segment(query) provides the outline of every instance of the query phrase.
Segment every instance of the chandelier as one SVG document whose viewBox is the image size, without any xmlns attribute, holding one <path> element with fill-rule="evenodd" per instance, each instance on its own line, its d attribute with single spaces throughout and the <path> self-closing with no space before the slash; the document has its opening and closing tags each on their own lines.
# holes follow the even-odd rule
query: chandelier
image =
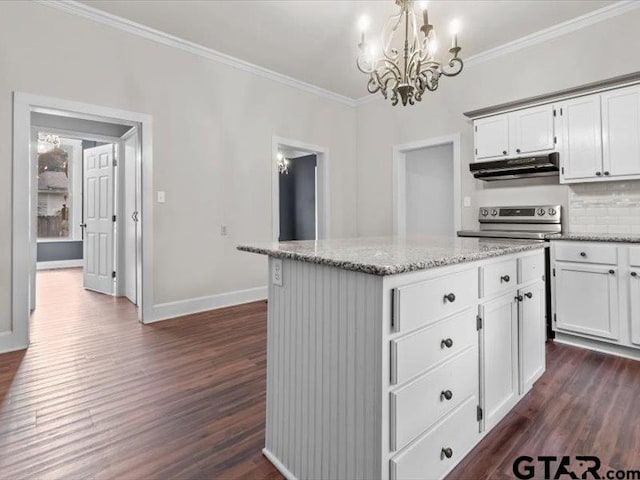
<svg viewBox="0 0 640 480">
<path fill-rule="evenodd" d="M 413 8 L 414 0 L 396 0 L 396 4 L 400 7 L 399 13 L 390 17 L 385 24 L 381 38 L 382 43 L 379 47 L 365 40 L 365 32 L 368 26 L 368 20 L 364 17 L 360 21 L 361 41 L 358 46 L 360 50 L 357 60 L 358 69 L 369 76 L 367 87 L 369 93 L 373 94 L 380 91 L 385 99 L 390 98 L 392 105 L 396 105 L 400 99 L 403 105 L 412 104 L 421 100 L 425 90 L 436 91 L 441 76 L 451 77 L 459 74 L 463 68 L 463 60 L 457 57 L 461 49 L 458 45 L 458 36 L 459 24 L 455 21 L 451 24 L 452 42 L 449 51 L 451 57 L 446 65 L 441 64 L 435 57 L 437 42 L 433 26 L 429 24 L 426 2 L 422 2 L 422 24 L 419 28 Z"/>
</svg>

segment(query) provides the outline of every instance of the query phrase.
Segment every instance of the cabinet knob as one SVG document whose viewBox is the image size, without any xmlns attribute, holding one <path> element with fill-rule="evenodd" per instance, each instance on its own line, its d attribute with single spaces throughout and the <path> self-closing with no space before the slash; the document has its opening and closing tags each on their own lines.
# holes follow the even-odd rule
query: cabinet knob
<svg viewBox="0 0 640 480">
<path fill-rule="evenodd" d="M 602 173 L 598 171 L 599 172 L 594 173 L 597 175 L 595 176 L 601 176 L 602 174 Z"/>
<path fill-rule="evenodd" d="M 521 150 L 520 149 L 516 149 L 516 153 L 519 153 L 517 154 L 521 153 Z"/>
<path fill-rule="evenodd" d="M 609 274 L 614 275 L 615 273 L 616 272 L 612 269 L 608 271 Z"/>
<path fill-rule="evenodd" d="M 504 283 L 508 283 L 510 281 L 510 277 L 509 275 L 505 275 L 500 277 L 501 281 L 506 282 Z"/>
<path fill-rule="evenodd" d="M 529 298 L 530 299 L 531 299 L 533 295 L 532 292 L 527 292 L 526 294 L 525 292 L 525 297 Z"/>
<path fill-rule="evenodd" d="M 453 396 L 452 392 L 450 390 L 446 390 L 441 392 L 441 400 L 443 398 L 447 400 L 451 400 Z"/>
<path fill-rule="evenodd" d="M 455 297 L 454 293 L 444 294 L 444 301 L 454 302 L 456 297 Z"/>
<path fill-rule="evenodd" d="M 447 457 L 445 458 L 451 458 L 453 455 L 453 451 L 452 449 L 447 447 L 448 448 L 442 448 L 441 453 L 441 458 Z"/>
<path fill-rule="evenodd" d="M 503 150 L 502 154 L 505 155 L 507 155 L 507 151 L 505 150 Z"/>
<path fill-rule="evenodd" d="M 629 274 L 633 277 L 637 277 L 638 276 L 637 272 L 634 271 Z"/>
<path fill-rule="evenodd" d="M 523 301 L 523 296 L 521 295 L 517 295 L 515 298 L 515 300 L 520 302 Z"/>
<path fill-rule="evenodd" d="M 609 176 L 610 174 L 610 172 L 609 171 L 605 171 L 604 174 L 605 176 Z"/>
<path fill-rule="evenodd" d="M 580 256 L 582 257 L 586 257 L 586 252 L 580 252 Z"/>
<path fill-rule="evenodd" d="M 453 345 L 453 340 L 450 338 L 446 338 L 448 339 L 443 339 L 441 342 L 441 348 L 451 348 Z"/>
</svg>

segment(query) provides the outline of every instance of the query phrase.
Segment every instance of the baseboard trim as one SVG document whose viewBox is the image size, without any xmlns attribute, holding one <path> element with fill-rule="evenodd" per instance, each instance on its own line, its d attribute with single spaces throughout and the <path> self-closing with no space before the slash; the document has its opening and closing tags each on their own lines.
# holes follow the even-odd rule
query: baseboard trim
<svg viewBox="0 0 640 480">
<path fill-rule="evenodd" d="M 266 286 L 256 288 L 236 291 L 215 295 L 159 304 L 153 306 L 153 318 L 144 322 L 151 323 L 191 314 L 233 306 L 266 299 L 268 295 L 268 290 Z"/>
<path fill-rule="evenodd" d="M 556 332 L 555 342 L 599 352 L 626 358 L 638 361 L 640 361 L 640 351 L 633 348 L 611 344 L 594 340 L 562 333 L 560 332 Z"/>
<path fill-rule="evenodd" d="M 288 468 L 284 466 L 276 456 L 265 447 L 262 451 L 263 455 L 270 461 L 287 480 L 298 480 L 288 469 Z"/>
<path fill-rule="evenodd" d="M 0 354 L 7 353 L 15 351 L 27 349 L 28 345 L 28 341 L 25 339 L 18 338 L 18 335 L 14 332 L 2 332 L 0 335 Z"/>
<path fill-rule="evenodd" d="M 52 261 L 42 262 L 37 262 L 36 266 L 38 271 L 42 270 L 57 269 L 69 268 L 84 267 L 84 259 L 75 259 L 73 260 Z"/>
</svg>

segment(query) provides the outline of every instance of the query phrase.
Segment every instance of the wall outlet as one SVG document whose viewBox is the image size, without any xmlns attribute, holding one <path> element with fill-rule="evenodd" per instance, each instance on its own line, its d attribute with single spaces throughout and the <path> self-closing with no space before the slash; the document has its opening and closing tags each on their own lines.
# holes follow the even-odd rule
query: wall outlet
<svg viewBox="0 0 640 480">
<path fill-rule="evenodd" d="M 470 207 L 471 205 L 471 198 L 469 196 L 465 196 L 463 199 L 463 203 L 464 207 Z"/>
<path fill-rule="evenodd" d="M 282 259 L 272 258 L 271 261 L 271 273 L 272 281 L 273 285 L 278 286 L 283 286 Z"/>
<path fill-rule="evenodd" d="M 221 225 L 220 230 L 220 235 L 223 236 L 227 236 L 228 232 L 227 230 L 227 226 L 225 225 Z"/>
<path fill-rule="evenodd" d="M 163 191 L 158 191 L 157 194 L 157 202 L 160 203 L 165 203 L 166 199 L 165 192 Z"/>
</svg>

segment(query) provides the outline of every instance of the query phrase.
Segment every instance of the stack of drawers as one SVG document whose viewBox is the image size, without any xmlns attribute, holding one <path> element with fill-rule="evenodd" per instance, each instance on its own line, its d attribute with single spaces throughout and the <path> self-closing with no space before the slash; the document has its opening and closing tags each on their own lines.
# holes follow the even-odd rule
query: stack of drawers
<svg viewBox="0 0 640 480">
<path fill-rule="evenodd" d="M 390 394 L 390 449 L 397 453 L 390 461 L 390 475 L 392 479 L 424 478 L 427 471 L 430 478 L 440 478 L 468 452 L 479 436 L 477 417 L 479 378 L 478 334 L 476 323 L 478 295 L 478 269 L 474 268 L 421 283 L 399 288 L 397 292 L 394 330 L 403 335 L 391 341 L 391 383 L 394 387 Z"/>
</svg>

